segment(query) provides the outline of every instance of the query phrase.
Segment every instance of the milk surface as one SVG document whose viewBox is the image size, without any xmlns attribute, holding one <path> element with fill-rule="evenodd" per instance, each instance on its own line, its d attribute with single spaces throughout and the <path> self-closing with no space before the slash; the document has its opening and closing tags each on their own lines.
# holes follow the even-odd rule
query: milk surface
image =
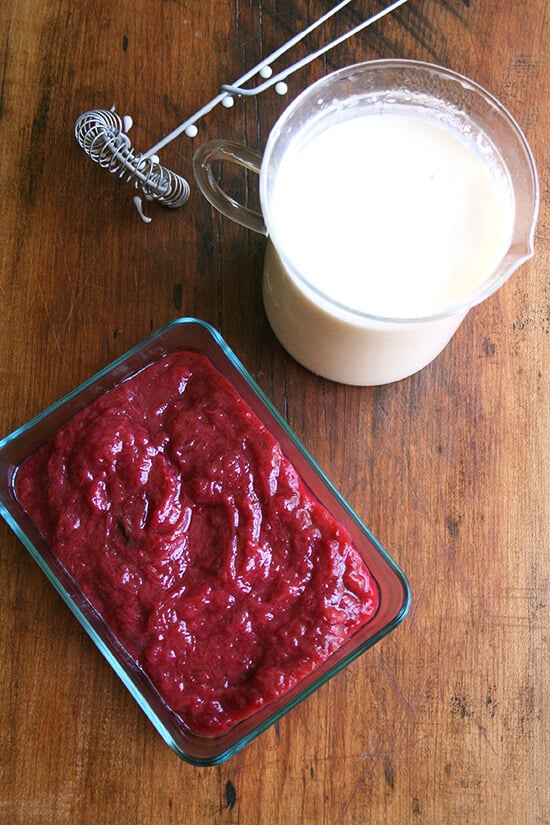
<svg viewBox="0 0 550 825">
<path fill-rule="evenodd" d="M 271 237 L 283 261 L 322 294 L 342 306 L 376 316 L 404 319 L 433 315 L 467 294 L 487 277 L 508 247 L 514 216 L 514 206 L 506 181 L 495 176 L 470 144 L 438 123 L 416 114 L 361 114 L 331 125 L 304 141 L 298 136 L 285 151 L 274 179 L 269 208 L 269 227 Z"/>
</svg>

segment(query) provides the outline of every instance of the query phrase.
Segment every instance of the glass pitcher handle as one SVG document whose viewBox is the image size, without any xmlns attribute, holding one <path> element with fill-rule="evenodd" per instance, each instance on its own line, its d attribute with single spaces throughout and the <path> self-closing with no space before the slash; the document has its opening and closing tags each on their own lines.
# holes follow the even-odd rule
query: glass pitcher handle
<svg viewBox="0 0 550 825">
<path fill-rule="evenodd" d="M 226 193 L 219 184 L 214 174 L 213 165 L 216 161 L 228 161 L 241 166 L 259 175 L 262 157 L 258 152 L 233 141 L 225 140 L 215 140 L 202 145 L 195 153 L 193 160 L 194 175 L 200 190 L 207 200 L 222 214 L 245 227 L 261 234 L 267 235 L 267 230 L 261 213 L 244 206 Z"/>
</svg>

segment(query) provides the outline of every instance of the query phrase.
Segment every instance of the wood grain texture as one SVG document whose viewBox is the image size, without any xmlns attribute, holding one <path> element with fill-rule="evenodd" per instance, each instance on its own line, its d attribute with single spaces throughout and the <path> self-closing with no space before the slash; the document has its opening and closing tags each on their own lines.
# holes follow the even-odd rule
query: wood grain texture
<svg viewBox="0 0 550 825">
<path fill-rule="evenodd" d="M 145 150 L 234 79 L 330 6 L 317 0 L 120 0 L 116 5 L 87 0 L 4 0 L 0 8 L 0 323 L 0 434 L 7 434 L 159 327 L 179 315 L 195 315 L 215 325 L 345 496 L 409 575 L 413 592 L 412 613 L 402 626 L 231 760 L 218 768 L 198 769 L 179 761 L 164 744 L 6 525 L 0 524 L 0 822 L 12 825 L 147 825 L 258 825 L 345 825 L 386 822 L 395 825 L 546 825 L 550 822 L 549 763 L 549 511 L 550 167 L 549 4 L 544 0 L 475 3 L 468 0 L 412 0 L 389 18 L 290 79 L 290 95 L 331 69 L 373 57 L 405 56 L 438 62 L 471 76 L 498 96 L 519 120 L 534 150 L 541 178 L 541 209 L 534 257 L 493 297 L 471 313 L 441 357 L 416 376 L 385 388 L 363 389 L 335 385 L 309 374 L 285 355 L 270 331 L 261 306 L 260 279 L 264 241 L 214 214 L 194 186 L 189 203 L 177 213 L 147 204 L 153 223 L 141 223 L 131 203 L 131 190 L 86 160 L 71 134 L 77 114 L 97 106 L 132 113 L 134 146 Z M 260 148 L 286 101 L 271 93 L 214 111 L 201 123 L 197 142 L 226 135 Z M 182 138 L 162 153 L 164 164 L 190 176 L 193 144 Z M 338 34 L 380 5 L 359 0 L 328 25 L 328 35 Z M 227 179 L 236 196 L 253 199 L 255 182 L 236 175 Z M 322 43 L 315 33 L 307 47 Z"/>
</svg>

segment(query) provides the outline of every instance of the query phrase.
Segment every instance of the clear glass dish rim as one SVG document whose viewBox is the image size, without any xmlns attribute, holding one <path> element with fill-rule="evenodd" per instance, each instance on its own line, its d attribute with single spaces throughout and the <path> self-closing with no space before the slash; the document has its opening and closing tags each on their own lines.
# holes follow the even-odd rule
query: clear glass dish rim
<svg viewBox="0 0 550 825">
<path fill-rule="evenodd" d="M 411 599 L 410 585 L 404 573 L 357 515 L 316 462 L 216 329 L 206 322 L 193 317 L 182 317 L 167 323 L 37 415 L 0 440 L 0 514 L 27 550 L 163 739 L 181 759 L 197 766 L 211 766 L 224 762 L 247 745 L 317 689 L 400 624 L 408 613 Z M 15 517 L 8 506 L 8 497 L 13 505 L 13 482 L 18 466 L 45 438 L 39 439 L 34 447 L 21 455 L 17 464 L 4 461 L 10 448 L 92 389 L 98 389 L 87 402 L 71 411 L 66 420 L 108 389 L 136 372 L 139 368 L 124 372 L 123 368 L 134 358 L 154 344 L 159 343 L 173 330 L 198 327 L 211 338 L 213 343 L 273 421 L 282 431 L 313 473 L 376 551 L 382 564 L 395 578 L 402 590 L 401 606 L 380 629 L 331 665 L 334 654 L 322 668 L 317 669 L 286 697 L 273 703 L 274 712 L 258 711 L 218 737 L 203 737 L 190 733 L 196 741 L 208 742 L 210 750 L 205 755 L 185 749 L 144 693 L 144 687 L 138 682 L 150 683 L 133 664 L 114 636 L 110 643 L 99 633 L 98 625 L 108 632 L 108 628 L 92 607 L 82 607 L 85 600 L 77 586 L 69 587 L 60 572 L 51 567 L 37 543 Z M 157 355 L 190 345 L 182 343 L 159 351 Z M 250 727 L 250 721 L 263 712 L 263 717 L 257 725 Z M 149 357 L 143 362 L 144 366 L 157 359 Z M 238 731 L 246 721 L 245 732 L 240 736 Z M 50 435 L 61 426 L 62 422 L 51 428 Z M 112 380 L 118 371 L 122 371 L 118 380 Z M 22 508 L 16 503 L 16 508 L 24 515 Z M 212 747 L 217 740 L 220 748 Z M 110 379 L 103 387 L 103 379 Z M 381 584 L 375 575 L 380 590 Z"/>
</svg>

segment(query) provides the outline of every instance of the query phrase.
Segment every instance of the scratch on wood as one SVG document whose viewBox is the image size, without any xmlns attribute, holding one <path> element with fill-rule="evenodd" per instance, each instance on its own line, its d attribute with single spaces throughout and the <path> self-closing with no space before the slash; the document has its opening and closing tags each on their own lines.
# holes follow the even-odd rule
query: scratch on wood
<svg viewBox="0 0 550 825">
<path fill-rule="evenodd" d="M 450 710 L 453 715 L 465 718 L 472 715 L 470 710 L 469 710 L 467 698 L 462 690 L 456 685 L 455 691 L 449 700 Z"/>
<path fill-rule="evenodd" d="M 385 780 L 388 786 L 393 790 L 395 785 L 395 777 L 393 767 L 389 756 L 384 754 L 383 761 L 383 768 Z"/>
<path fill-rule="evenodd" d="M 225 787 L 225 798 L 227 810 L 231 810 L 236 803 L 237 799 L 237 794 L 236 789 L 234 785 L 231 780 L 227 780 Z"/>
<path fill-rule="evenodd" d="M 50 91 L 47 87 L 40 99 L 35 116 L 32 121 L 30 141 L 30 148 L 27 155 L 26 168 L 21 177 L 21 189 L 23 198 L 28 205 L 33 204 L 37 181 L 42 171 L 44 158 L 44 137 L 47 127 L 50 108 Z"/>
<path fill-rule="evenodd" d="M 388 680 L 395 694 L 400 700 L 403 707 L 408 717 L 413 719 L 415 716 L 415 711 L 395 677 L 387 668 L 383 657 L 380 657 L 379 662 L 379 666 Z"/>
<path fill-rule="evenodd" d="M 176 309 L 181 310 L 182 304 L 183 289 L 181 283 L 175 283 L 173 286 L 173 302 Z"/>
<path fill-rule="evenodd" d="M 488 685 L 486 700 L 486 705 L 490 718 L 494 718 L 495 716 L 497 705 L 495 701 L 494 695 L 496 691 L 496 685 Z"/>
<path fill-rule="evenodd" d="M 456 3 L 452 2 L 449 2 L 449 0 L 442 0 L 442 6 L 448 11 L 460 19 L 463 19 L 460 8 L 457 8 Z M 470 6 L 470 0 L 462 0 L 463 5 L 467 8 Z"/>
<path fill-rule="evenodd" d="M 483 350 L 486 356 L 493 356 L 496 351 L 496 345 L 489 339 L 485 337 L 482 344 Z"/>
<path fill-rule="evenodd" d="M 445 524 L 451 538 L 457 538 L 459 531 L 461 516 L 456 517 L 456 518 L 450 515 L 445 516 Z"/>
<path fill-rule="evenodd" d="M 0 118 L 3 113 L 3 106 L 5 86 L 5 82 L 6 78 L 8 61 L 9 45 L 9 34 L 10 30 L 8 25 L 8 29 L 6 33 L 4 53 L 4 58 L 2 71 L 2 75 L 0 83 Z"/>
<path fill-rule="evenodd" d="M 478 731 L 492 752 L 495 753 L 495 749 L 488 736 L 487 728 L 479 722 L 474 711 L 471 707 L 469 698 L 463 688 L 460 684 L 456 684 L 454 691 L 450 697 L 449 702 L 449 708 L 452 715 L 456 718 L 468 720 L 476 726 Z"/>
</svg>

